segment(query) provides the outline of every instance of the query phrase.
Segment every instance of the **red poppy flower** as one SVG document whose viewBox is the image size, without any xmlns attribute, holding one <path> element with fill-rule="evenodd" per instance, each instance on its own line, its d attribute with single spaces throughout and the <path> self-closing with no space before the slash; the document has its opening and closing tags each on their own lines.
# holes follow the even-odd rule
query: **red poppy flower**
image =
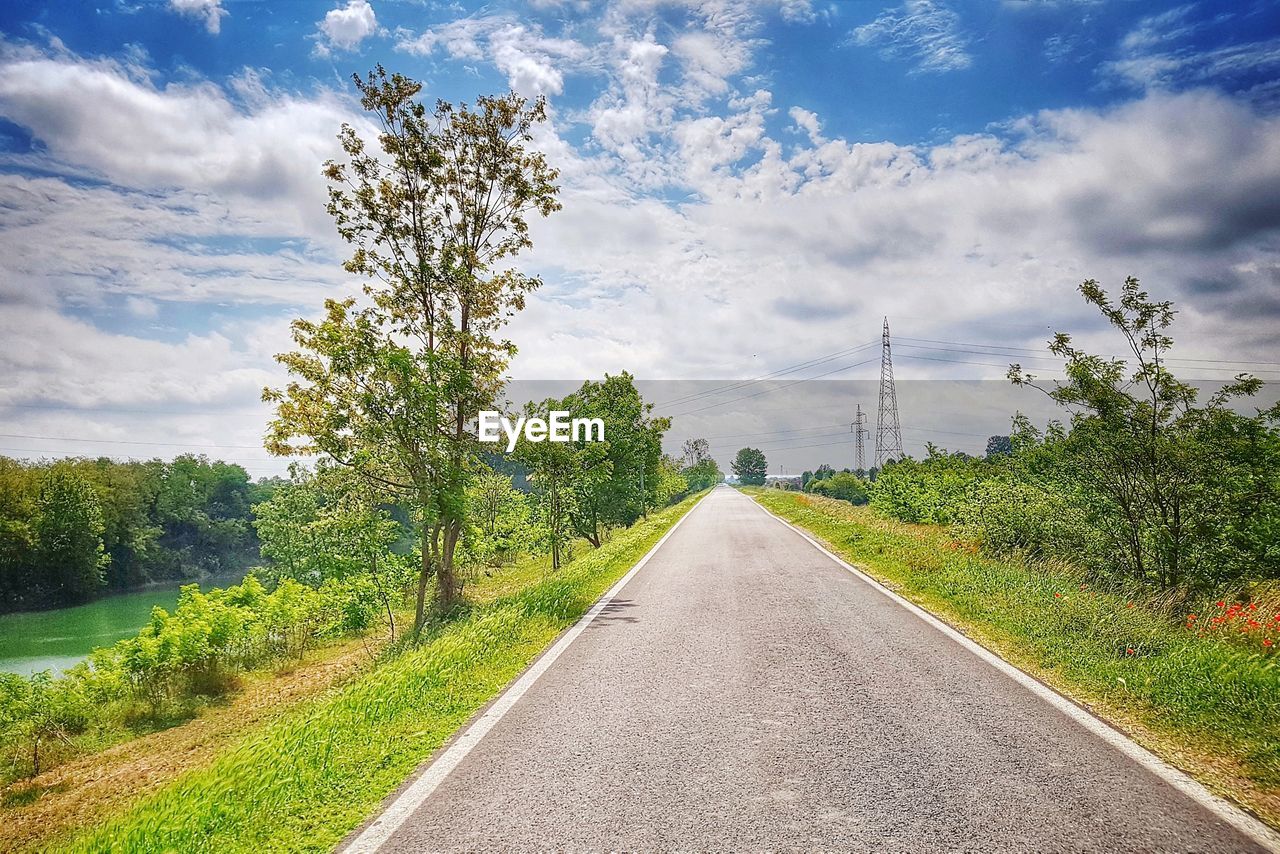
<svg viewBox="0 0 1280 854">
<path fill-rule="evenodd" d="M 1127 655 L 1133 655 L 1136 653 L 1135 652 L 1134 648 L 1128 648 L 1126 652 Z"/>
</svg>

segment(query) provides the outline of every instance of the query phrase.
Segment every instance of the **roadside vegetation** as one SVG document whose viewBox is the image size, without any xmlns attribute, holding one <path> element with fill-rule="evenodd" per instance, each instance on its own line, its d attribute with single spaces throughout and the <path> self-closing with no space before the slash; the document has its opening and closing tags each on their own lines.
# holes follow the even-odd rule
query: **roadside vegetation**
<svg viewBox="0 0 1280 854">
<path fill-rule="evenodd" d="M 891 461 L 865 481 L 824 467 L 802 479 L 805 496 L 776 489 L 755 493 L 765 506 L 818 535 L 837 552 L 1026 669 L 1101 712 L 1167 758 L 1280 825 L 1280 408 L 1247 410 L 1262 382 L 1243 373 L 1201 401 L 1197 388 L 1174 377 L 1167 367 L 1174 313 L 1171 303 L 1154 301 L 1130 278 L 1115 301 L 1093 280 L 1081 285 L 1081 294 L 1108 319 L 1127 351 L 1125 359 L 1087 354 L 1059 333 L 1049 348 L 1064 360 L 1066 378 L 1047 385 L 1014 364 L 1008 373 L 1012 382 L 1040 390 L 1064 408 L 1067 418 L 1041 429 L 1016 415 L 1012 436 L 991 437 L 985 457 L 951 454 L 929 445 L 926 458 Z M 835 488 L 841 477 L 858 481 L 848 492 Z"/>
<path fill-rule="evenodd" d="M 1280 668 L 1253 637 L 1244 641 L 1239 630 L 1249 618 L 1272 622 L 1280 606 L 1274 601 L 1227 615 L 1225 600 L 1199 599 L 1192 605 L 1204 614 L 1189 625 L 1183 607 L 1173 607 L 1168 597 L 1152 587 L 1098 585 L 1085 570 L 1065 563 L 986 553 L 943 526 L 901 523 L 874 510 L 828 498 L 769 488 L 751 492 L 765 507 L 814 534 L 834 552 L 1017 665 L 1084 704 L 1175 764 L 1277 825 L 1280 821 Z M 1198 625 L 1221 617 L 1223 621 L 1204 631 Z M 1268 628 L 1267 637 L 1280 638 L 1275 628 Z"/>
<path fill-rule="evenodd" d="M 187 774 L 138 802 L 120 816 L 64 845 L 66 851 L 192 851 L 329 850 L 369 815 L 443 741 L 533 660 L 562 630 L 573 623 L 691 507 L 698 496 L 693 496 L 611 536 L 600 548 L 585 551 L 553 574 L 545 562 L 524 575 L 526 584 L 459 611 L 454 618 L 428 625 L 417 644 L 384 658 L 376 668 L 256 731 L 205 767 Z"/>
<path fill-rule="evenodd" d="M 527 217 L 558 211 L 556 172 L 530 144 L 546 105 L 512 95 L 426 109 L 417 83 L 379 68 L 355 82 L 365 108 L 382 130 L 375 144 L 346 127 L 338 134 L 347 158 L 324 165 L 335 226 L 353 250 L 344 267 L 365 281 L 362 295 L 325 303 L 321 319 L 294 321 L 295 351 L 277 356 L 292 376 L 285 387 L 263 391 L 276 410 L 264 443 L 273 454 L 317 456 L 314 467 L 292 466 L 290 477 L 252 486 L 241 468 L 194 458 L 147 464 L 70 461 L 40 467 L 0 466 L 0 476 L 31 484 L 0 510 L 0 544 L 30 540 L 37 564 L 70 578 L 42 586 L 3 551 L 0 568 L 19 595 L 89 595 L 110 566 L 120 571 L 169 542 L 163 524 L 143 537 L 110 533 L 118 512 L 109 501 L 134 492 L 102 490 L 94 477 L 150 477 L 138 513 L 177 512 L 195 534 L 174 541 L 198 556 L 213 532 L 250 546 L 261 562 L 241 583 L 218 590 L 185 586 L 172 613 L 158 607 L 138 634 L 101 650 L 63 675 L 0 676 L 0 826 L 25 827 L 22 843 L 42 848 L 72 824 L 3 821 L 6 808 L 54 814 L 71 781 L 99 779 L 71 773 L 44 787 L 67 762 L 93 769 L 96 754 L 123 743 L 182 744 L 174 725 L 215 717 L 279 672 L 286 687 L 297 669 L 363 649 L 368 660 L 314 691 L 298 690 L 256 729 L 222 739 L 189 770 L 170 762 L 164 788 L 140 802 L 104 786 L 111 808 L 84 797 L 75 814 L 95 823 L 125 807 L 133 811 L 83 839 L 83 850 L 180 850 L 327 847 L 352 828 L 460 723 L 495 693 L 638 558 L 721 474 L 701 442 L 679 459 L 661 453 L 668 420 L 653 416 L 628 373 L 587 382 L 563 399 L 528 403 L 526 414 L 561 409 L 605 423 L 603 441 L 519 442 L 512 453 L 478 442 L 474 427 L 480 410 L 499 407 L 512 346 L 499 332 L 539 282 L 513 266 L 515 256 L 531 246 Z M 10 524 L 13 507 L 29 515 L 27 527 Z"/>
</svg>

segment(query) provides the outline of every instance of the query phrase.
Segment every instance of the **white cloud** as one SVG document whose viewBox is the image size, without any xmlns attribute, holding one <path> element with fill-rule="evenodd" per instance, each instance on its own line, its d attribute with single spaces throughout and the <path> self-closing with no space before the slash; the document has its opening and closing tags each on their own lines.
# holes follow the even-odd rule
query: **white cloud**
<svg viewBox="0 0 1280 854">
<path fill-rule="evenodd" d="M 968 68 L 972 63 L 967 37 L 961 30 L 959 15 L 935 0 L 905 0 L 901 8 L 885 10 L 873 22 L 857 27 L 851 35 L 851 42 L 859 46 L 876 47 L 886 59 L 900 58 L 913 60 L 917 72 L 947 72 Z"/>
<path fill-rule="evenodd" d="M 628 0 L 594 32 L 577 25 L 553 32 L 504 16 L 468 18 L 398 39 L 401 49 L 460 62 L 489 62 L 523 91 L 557 93 L 570 73 L 586 77 L 598 94 L 583 110 L 557 109 L 535 139 L 561 173 L 563 212 L 532 224 L 536 249 L 521 260 L 546 280 L 510 329 L 521 350 L 512 368 L 515 376 L 574 378 L 627 368 L 640 376 L 734 377 L 870 339 L 887 313 L 899 335 L 1039 347 L 1052 327 L 1082 331 L 1085 346 L 1111 347 L 1072 289 L 1087 276 L 1113 283 L 1131 273 L 1179 304 L 1181 355 L 1221 357 L 1272 359 L 1280 291 L 1280 119 L 1218 92 L 1152 92 L 1113 109 L 1056 110 L 1027 115 L 993 131 L 926 146 L 842 138 L 834 118 L 793 105 L 756 75 L 752 30 L 740 3 L 698 7 L 684 32 L 653 26 L 653 5 Z M 274 352 L 288 347 L 285 316 L 314 311 L 323 297 L 355 290 L 336 264 L 342 253 L 326 215 L 318 163 L 335 152 L 333 133 L 342 121 L 361 121 L 349 99 L 324 91 L 284 94 L 253 73 L 227 81 L 158 85 L 145 65 L 26 50 L 0 54 L 0 115 L 31 130 L 38 150 L 6 162 L 39 169 L 0 176 L 0 300 L 8 334 L 0 366 L 22 399 L 43 400 L 41 388 L 86 406 L 112 398 L 182 411 L 233 405 L 260 428 L 261 414 L 252 399 Z M 274 317 L 246 330 L 236 320 L 213 320 L 188 334 L 156 333 L 182 301 L 209 315 L 264 306 Z M 912 360 L 903 352 L 900 377 L 998 375 L 1001 369 Z M 31 422 L 32 433 L 86 435 L 96 422 L 84 413 Z M 138 337 L 108 335 L 84 319 L 131 314 Z M 123 364 L 99 389 L 86 371 L 119 350 Z M 175 416 L 173 436 L 196 436 L 210 427 L 192 415 Z M 35 343 L 76 338 L 63 359 Z M 727 32 L 743 54 L 711 55 Z M 165 367 L 151 383 L 137 366 L 149 362 Z"/>
<path fill-rule="evenodd" d="M 805 131 L 811 141 L 816 145 L 822 142 L 820 118 L 814 112 L 798 107 L 792 107 L 788 113 L 797 127 Z"/>
<path fill-rule="evenodd" d="M 317 47 L 325 54 L 335 48 L 347 51 L 354 50 L 367 38 L 377 32 L 378 26 L 374 10 L 367 0 L 347 0 L 346 5 L 330 10 L 318 24 L 318 28 L 323 40 Z"/>
<path fill-rule="evenodd" d="M 221 0 L 169 0 L 169 5 L 172 10 L 182 15 L 202 20 L 208 32 L 217 35 L 220 31 L 221 19 L 229 14 L 226 10 L 221 7 Z"/>
<path fill-rule="evenodd" d="M 1231 19 L 1230 15 L 1198 19 L 1194 15 L 1196 6 L 1190 3 L 1144 18 L 1120 41 L 1116 58 L 1101 65 L 1098 71 L 1104 78 L 1128 87 L 1140 89 L 1169 89 L 1208 84 L 1231 85 L 1234 81 L 1280 71 L 1280 37 L 1242 42 L 1224 38 L 1218 27 Z M 1258 93 L 1260 102 L 1270 98 L 1275 94 L 1265 87 Z M 1198 40 L 1215 46 L 1193 43 L 1193 36 L 1199 36 Z"/>
<path fill-rule="evenodd" d="M 573 39 L 547 37 L 538 28 L 518 22 L 513 16 L 500 15 L 462 18 L 416 35 L 403 31 L 398 34 L 397 49 L 414 55 L 429 56 L 439 49 L 451 58 L 475 61 L 489 59 L 508 79 L 508 83 L 514 91 L 527 96 L 558 94 L 563 91 L 564 69 L 577 69 L 590 62 L 593 52 Z"/>
</svg>

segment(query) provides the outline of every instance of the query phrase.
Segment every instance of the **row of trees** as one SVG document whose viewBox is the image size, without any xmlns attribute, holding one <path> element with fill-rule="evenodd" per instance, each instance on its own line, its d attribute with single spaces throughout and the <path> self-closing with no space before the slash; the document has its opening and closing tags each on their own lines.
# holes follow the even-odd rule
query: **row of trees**
<svg viewBox="0 0 1280 854">
<path fill-rule="evenodd" d="M 189 578 L 246 568 L 257 559 L 257 540 L 253 531 L 251 506 L 271 494 L 272 482 L 253 484 L 242 467 L 195 456 L 181 456 L 172 461 L 118 462 L 104 458 L 31 463 L 0 457 L 0 611 L 79 603 L 108 590 L 118 590 L 153 581 Z"/>
</svg>

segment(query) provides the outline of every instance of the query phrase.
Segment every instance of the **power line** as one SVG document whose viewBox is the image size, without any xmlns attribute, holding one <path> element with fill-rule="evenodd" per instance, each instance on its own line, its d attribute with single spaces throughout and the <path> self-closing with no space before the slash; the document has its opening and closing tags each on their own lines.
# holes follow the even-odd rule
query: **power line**
<svg viewBox="0 0 1280 854">
<path fill-rule="evenodd" d="M 263 445 L 237 445 L 215 444 L 195 442 L 182 443 L 103 439 L 82 437 L 28 435 L 29 434 L 8 434 L 0 433 L 0 437 L 41 440 L 80 442 L 153 446 L 243 449 L 259 450 L 263 449 Z"/>
<path fill-rule="evenodd" d="M 139 409 L 104 406 L 80 406 L 68 404 L 43 404 L 0 402 L 0 409 L 12 408 L 93 413 L 103 412 L 127 414 L 158 415 L 193 415 L 219 417 L 262 418 L 263 413 L 228 412 L 221 409 L 201 410 Z"/>
<path fill-rule="evenodd" d="M 687 411 L 673 414 L 669 417 L 676 417 L 688 415 L 764 395 L 783 390 L 792 386 L 816 380 L 826 376 L 875 362 L 874 358 L 864 361 L 836 368 L 811 377 L 793 381 L 778 387 L 751 394 Z"/>
<path fill-rule="evenodd" d="M 932 344 L 945 344 L 959 347 L 982 348 L 989 350 L 1007 350 L 1025 353 L 1046 353 L 1050 351 L 1045 348 L 1027 348 L 1005 345 L 982 343 L 947 341 L 943 340 L 900 337 L 899 342 L 920 342 Z M 1280 362 L 1225 359 L 1206 359 L 1170 356 L 1161 360 L 1168 363 L 1185 362 L 1226 365 L 1223 370 L 1244 365 L 1264 365 L 1280 367 Z M 1107 358 L 1131 358 L 1131 356 L 1119 356 L 1112 354 L 1102 354 Z M 984 355 L 1001 355 L 998 353 L 985 353 Z M 1051 356 L 1035 358 L 1060 358 Z M 945 349 L 943 348 L 920 348 L 924 349 Z M 955 352 L 973 352 L 968 350 Z M 901 346 L 912 346 L 907 343 Z"/>
<path fill-rule="evenodd" d="M 825 363 L 854 353 L 872 346 L 875 342 L 871 341 L 864 344 L 838 351 L 768 373 L 752 379 L 736 382 L 705 391 L 693 393 L 655 404 L 656 408 L 684 403 L 726 391 L 734 390 L 752 385 L 765 380 L 780 377 L 810 367 Z"/>
</svg>

